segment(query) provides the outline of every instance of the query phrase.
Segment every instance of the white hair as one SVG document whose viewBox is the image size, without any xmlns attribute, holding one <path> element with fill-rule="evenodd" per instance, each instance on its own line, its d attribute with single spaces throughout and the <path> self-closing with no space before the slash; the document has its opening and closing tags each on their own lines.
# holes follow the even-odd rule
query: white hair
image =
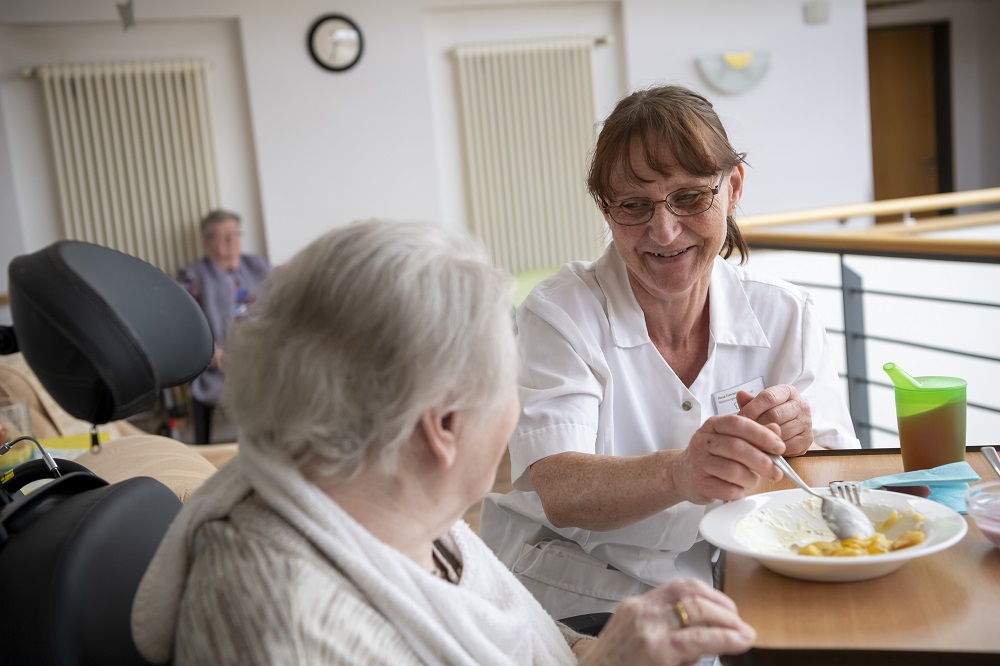
<svg viewBox="0 0 1000 666">
<path fill-rule="evenodd" d="M 252 318 L 234 327 L 228 339 L 224 365 L 226 376 L 224 403 L 238 425 L 241 445 L 284 457 L 322 477 L 347 480 L 374 463 L 388 473 L 394 472 L 400 447 L 411 436 L 423 413 L 433 407 L 484 412 L 495 407 L 516 380 L 518 359 L 511 315 L 509 275 L 489 264 L 482 249 L 469 238 L 429 224 L 372 220 L 349 225 L 320 237 L 269 276 Z"/>
</svg>

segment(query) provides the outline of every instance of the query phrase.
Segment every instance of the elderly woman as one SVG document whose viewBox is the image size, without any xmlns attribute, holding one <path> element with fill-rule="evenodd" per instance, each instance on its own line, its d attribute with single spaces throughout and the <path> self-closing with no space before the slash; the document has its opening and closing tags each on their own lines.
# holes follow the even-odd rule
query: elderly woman
<svg viewBox="0 0 1000 666">
<path fill-rule="evenodd" d="M 216 208 L 202 218 L 200 225 L 204 256 L 197 261 L 179 270 L 177 278 L 200 305 L 210 324 L 216 344 L 210 366 L 193 381 L 191 385 L 195 444 L 211 443 L 212 417 L 223 390 L 224 378 L 221 367 L 226 341 L 230 327 L 242 318 L 255 298 L 258 287 L 272 269 L 263 257 L 243 253 L 241 223 L 240 217 L 236 213 Z"/>
<path fill-rule="evenodd" d="M 556 618 L 614 610 L 620 601 L 681 575 L 711 580 L 709 546 L 699 538 L 698 523 L 712 501 L 740 499 L 765 479 L 781 478 L 767 454 L 799 455 L 812 445 L 831 448 L 859 446 L 820 319 L 809 293 L 786 282 L 753 274 L 724 260 L 735 251 L 745 258 L 748 249 L 732 217 L 744 188 L 744 156 L 734 150 L 712 105 L 698 93 L 674 85 L 639 91 L 621 100 L 603 126 L 593 156 L 587 184 L 608 225 L 613 242 L 597 262 L 569 264 L 536 287 L 518 311 L 518 334 L 525 356 L 521 379 L 522 414 L 510 447 L 514 493 L 488 496 L 482 516 L 482 537 Z"/>
<path fill-rule="evenodd" d="M 628 602 L 599 639 L 584 638 L 554 621 L 459 517 L 488 491 L 519 414 L 516 377 L 518 363 L 505 275 L 486 264 L 479 248 L 463 238 L 428 225 L 366 221 L 335 231 L 314 242 L 266 282 L 258 310 L 232 334 L 227 352 L 227 403 L 240 426 L 240 456 L 208 480 L 178 515 L 145 576 L 133 609 L 133 634 L 142 653 L 154 663 L 205 664 L 573 664 L 681 664 L 715 651 L 741 652 L 755 637 L 727 597 L 697 581 L 677 581 Z"/>
</svg>

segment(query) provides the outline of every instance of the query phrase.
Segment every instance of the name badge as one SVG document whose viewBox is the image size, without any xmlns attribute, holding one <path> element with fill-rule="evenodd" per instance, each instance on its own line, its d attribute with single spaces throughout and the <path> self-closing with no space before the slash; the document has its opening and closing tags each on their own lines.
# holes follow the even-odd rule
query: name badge
<svg viewBox="0 0 1000 666">
<path fill-rule="evenodd" d="M 736 414 L 739 410 L 739 406 L 736 400 L 736 396 L 739 391 L 745 391 L 755 396 L 764 389 L 764 384 L 762 376 L 739 385 L 723 390 L 712 395 L 717 415 L 723 415 Z"/>
</svg>

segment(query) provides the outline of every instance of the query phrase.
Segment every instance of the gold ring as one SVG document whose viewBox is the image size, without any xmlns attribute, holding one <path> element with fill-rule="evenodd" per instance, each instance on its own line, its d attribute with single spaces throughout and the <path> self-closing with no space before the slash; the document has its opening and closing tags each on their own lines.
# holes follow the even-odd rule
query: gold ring
<svg viewBox="0 0 1000 666">
<path fill-rule="evenodd" d="M 673 610 L 680 624 L 680 628 L 687 628 L 690 624 L 690 618 L 686 608 L 682 601 L 679 600 L 673 604 Z"/>
</svg>

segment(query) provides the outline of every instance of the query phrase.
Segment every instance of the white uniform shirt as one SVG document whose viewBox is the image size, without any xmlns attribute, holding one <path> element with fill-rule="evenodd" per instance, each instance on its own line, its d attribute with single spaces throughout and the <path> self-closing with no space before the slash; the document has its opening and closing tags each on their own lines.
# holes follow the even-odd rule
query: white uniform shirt
<svg viewBox="0 0 1000 666">
<path fill-rule="evenodd" d="M 567 451 L 614 456 L 639 456 L 662 450 L 684 449 L 697 429 L 712 415 L 736 413 L 735 390 L 743 388 L 754 392 L 778 384 L 793 384 L 811 405 L 815 443 L 826 448 L 859 447 L 822 322 L 808 292 L 783 281 L 752 274 L 717 257 L 709 288 L 710 328 L 708 359 L 690 389 L 683 384 L 659 353 L 648 334 L 643 313 L 629 285 L 626 269 L 613 244 L 596 263 L 570 263 L 536 287 L 518 310 L 518 336 L 524 356 L 521 384 L 522 416 L 510 443 L 514 491 L 504 496 L 490 495 L 483 507 L 482 535 L 505 563 L 540 597 L 538 584 L 565 586 L 568 561 L 589 557 L 612 578 L 607 589 L 586 589 L 580 593 L 617 601 L 615 589 L 630 594 L 643 591 L 643 585 L 624 591 L 622 573 L 652 587 L 680 574 L 708 578 L 707 548 L 699 548 L 697 557 L 677 558 L 698 542 L 698 524 L 708 507 L 684 502 L 627 527 L 607 532 L 554 528 L 547 520 L 530 480 L 529 465 L 545 457 Z M 576 542 L 568 551 L 550 542 L 561 551 L 545 572 L 544 555 L 531 548 L 546 538 Z M 546 607 L 556 616 L 601 610 L 582 601 L 582 606 Z"/>
</svg>

